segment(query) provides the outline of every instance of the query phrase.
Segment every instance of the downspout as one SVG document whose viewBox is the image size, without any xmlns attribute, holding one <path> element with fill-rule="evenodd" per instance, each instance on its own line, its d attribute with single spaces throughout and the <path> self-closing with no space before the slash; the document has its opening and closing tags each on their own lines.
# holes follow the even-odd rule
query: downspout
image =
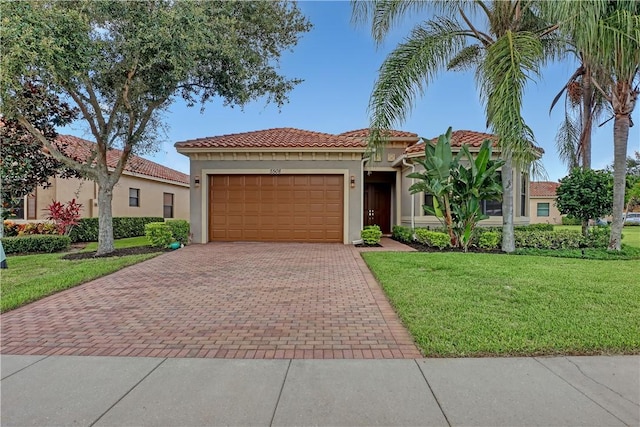
<svg viewBox="0 0 640 427">
<path fill-rule="evenodd" d="M 414 232 L 415 228 L 415 193 L 411 193 L 411 224 L 412 232 Z M 414 163 L 410 164 L 406 162 L 406 157 L 403 156 L 402 161 L 403 166 L 411 167 L 412 171 L 412 173 L 415 173 L 415 167 Z M 416 183 L 414 178 L 412 178 L 412 179 L 412 184 Z"/>
</svg>

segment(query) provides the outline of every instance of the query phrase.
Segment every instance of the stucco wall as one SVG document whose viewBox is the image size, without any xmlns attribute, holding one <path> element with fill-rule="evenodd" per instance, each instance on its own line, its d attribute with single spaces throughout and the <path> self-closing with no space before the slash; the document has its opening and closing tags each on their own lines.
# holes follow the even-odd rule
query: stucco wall
<svg viewBox="0 0 640 427">
<path fill-rule="evenodd" d="M 122 217 L 163 216 L 163 193 L 174 193 L 174 219 L 189 219 L 189 188 L 185 185 L 173 184 L 169 182 L 163 182 L 140 177 L 123 174 L 119 181 L 114 188 L 112 204 L 112 212 L 114 217 Z M 43 219 L 45 215 L 44 210 L 53 200 L 65 203 L 75 198 L 77 202 L 83 205 L 82 217 L 98 217 L 97 204 L 97 186 L 93 181 L 81 180 L 76 178 L 66 179 L 54 178 L 50 188 L 38 188 L 36 192 L 37 219 Z M 136 188 L 140 190 L 140 207 L 129 207 L 129 188 Z"/>
<path fill-rule="evenodd" d="M 532 197 L 530 200 L 530 216 L 532 224 L 538 223 L 561 224 L 562 222 L 562 215 L 559 211 L 555 204 L 555 197 Z M 549 216 L 538 216 L 537 211 L 538 203 L 549 203 Z"/>
<path fill-rule="evenodd" d="M 208 239 L 207 221 L 208 215 L 208 174 L 270 174 L 274 168 L 282 175 L 315 173 L 324 174 L 343 174 L 345 181 L 345 209 L 348 213 L 344 219 L 345 223 L 345 232 L 344 244 L 360 238 L 361 213 L 362 176 L 361 171 L 362 163 L 350 154 L 344 154 L 344 160 L 323 160 L 321 154 L 317 160 L 273 160 L 267 157 L 263 160 L 191 160 L 191 168 L 190 173 L 192 184 L 191 188 L 190 219 L 194 243 L 206 243 Z M 199 188 L 195 188 L 194 181 L 197 176 L 200 180 Z M 350 180 L 353 175 L 355 182 L 355 187 L 351 189 Z"/>
</svg>

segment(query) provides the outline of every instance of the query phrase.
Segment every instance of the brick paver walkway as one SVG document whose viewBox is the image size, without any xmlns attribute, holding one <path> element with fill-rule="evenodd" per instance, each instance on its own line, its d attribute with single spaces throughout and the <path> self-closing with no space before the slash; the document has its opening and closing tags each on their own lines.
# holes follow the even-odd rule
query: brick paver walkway
<svg viewBox="0 0 640 427">
<path fill-rule="evenodd" d="M 279 358 L 417 358 L 421 355 L 354 247 L 337 244 L 316 244 L 216 243 L 205 245 L 193 245 L 158 257 L 1 315 L 1 354 L 142 356 L 155 357 Z"/>
</svg>

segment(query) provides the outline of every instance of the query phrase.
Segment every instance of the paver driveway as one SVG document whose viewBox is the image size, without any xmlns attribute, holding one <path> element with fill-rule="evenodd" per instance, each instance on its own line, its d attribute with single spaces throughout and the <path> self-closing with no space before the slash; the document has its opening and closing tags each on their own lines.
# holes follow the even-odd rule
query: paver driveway
<svg viewBox="0 0 640 427">
<path fill-rule="evenodd" d="M 155 357 L 284 358 L 415 358 L 421 356 L 355 248 L 338 244 L 217 243 L 190 246 L 124 269 L 110 275 L 1 315 L 2 354 L 149 356 Z"/>
</svg>

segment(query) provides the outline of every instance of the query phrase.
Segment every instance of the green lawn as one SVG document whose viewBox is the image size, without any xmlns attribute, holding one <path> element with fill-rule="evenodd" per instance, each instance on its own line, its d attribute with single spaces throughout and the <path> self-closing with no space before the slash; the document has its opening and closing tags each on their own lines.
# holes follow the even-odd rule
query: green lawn
<svg viewBox="0 0 640 427">
<path fill-rule="evenodd" d="M 23 255 L 24 256 L 9 256 L 7 260 L 9 268 L 1 271 L 0 311 L 5 312 L 65 289 L 73 287 L 153 257 L 159 254 L 159 253 L 78 260 L 63 260 L 64 253 Z M 116 248 L 121 248 L 148 245 L 147 237 L 115 240 Z M 95 251 L 98 243 L 90 243 L 84 250 Z"/>
<path fill-rule="evenodd" d="M 141 236 L 139 237 L 135 237 L 119 239 L 114 241 L 115 248 L 117 249 L 134 247 L 145 246 L 149 246 L 150 244 L 148 238 L 145 236 Z M 98 246 L 98 242 L 89 242 L 83 250 L 89 252 L 93 252 L 97 251 Z"/>
<path fill-rule="evenodd" d="M 635 261 L 603 261 L 527 256 L 464 253 L 413 253 L 370 252 L 362 254 L 416 341 L 427 356 L 453 357 L 494 355 L 509 356 L 522 355 L 640 353 L 640 283 L 638 279 L 639 263 Z"/>
</svg>

